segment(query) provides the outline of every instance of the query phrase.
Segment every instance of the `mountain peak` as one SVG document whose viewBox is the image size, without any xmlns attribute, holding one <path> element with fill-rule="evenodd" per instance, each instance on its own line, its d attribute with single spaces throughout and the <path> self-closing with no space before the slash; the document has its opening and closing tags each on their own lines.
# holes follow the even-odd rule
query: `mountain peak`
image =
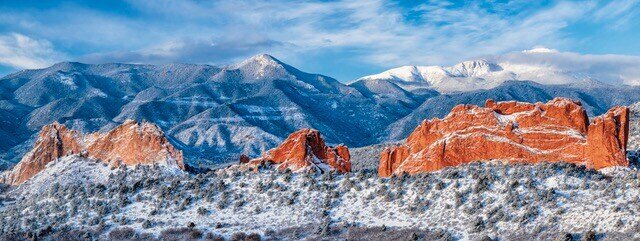
<svg viewBox="0 0 640 241">
<path fill-rule="evenodd" d="M 64 61 L 65 62 L 61 62 L 53 64 L 50 68 L 49 66 L 50 69 L 61 70 L 65 70 L 77 68 L 85 66 L 86 64 L 78 62 Z"/>
<path fill-rule="evenodd" d="M 478 76 L 486 74 L 490 72 L 497 71 L 501 70 L 501 67 L 494 63 L 488 61 L 484 59 L 475 60 L 465 61 L 455 65 L 451 68 L 450 72 L 454 75 L 468 77 L 466 76 L 473 77 Z"/>
<path fill-rule="evenodd" d="M 246 78 L 254 80 L 275 79 L 292 79 L 296 78 L 289 73 L 287 69 L 287 65 L 273 57 L 267 54 L 260 54 L 245 60 L 238 64 L 230 66 L 230 69 L 236 69 L 241 71 Z"/>
<path fill-rule="evenodd" d="M 250 65 L 267 66 L 281 66 L 282 64 L 283 63 L 274 57 L 268 54 L 259 54 L 247 59 L 239 64 L 238 67 Z"/>
</svg>

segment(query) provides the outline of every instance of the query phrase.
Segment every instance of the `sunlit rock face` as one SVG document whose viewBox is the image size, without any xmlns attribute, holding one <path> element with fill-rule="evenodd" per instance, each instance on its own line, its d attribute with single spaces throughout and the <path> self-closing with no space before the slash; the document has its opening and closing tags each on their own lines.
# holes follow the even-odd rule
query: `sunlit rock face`
<svg viewBox="0 0 640 241">
<path fill-rule="evenodd" d="M 336 171 L 342 173 L 351 172 L 350 154 L 348 148 L 342 145 L 335 147 L 327 146 L 318 131 L 313 129 L 303 129 L 293 133 L 277 147 L 270 150 L 261 157 L 249 160 L 245 155 L 240 159 L 240 165 L 250 168 L 254 168 L 263 165 L 273 165 L 279 170 L 285 170 L 289 169 L 293 172 L 318 171 L 322 172 L 327 171 Z"/>
<path fill-rule="evenodd" d="M 77 154 L 87 157 L 100 160 L 113 166 L 125 165 L 130 166 L 141 164 L 154 164 L 174 166 L 180 169 L 184 169 L 182 152 L 173 147 L 158 126 L 147 122 L 139 123 L 129 120 L 108 132 L 104 133 L 95 133 L 84 135 L 76 131 L 67 128 L 57 122 L 43 127 L 33 149 L 23 157 L 21 161 L 11 170 L 3 174 L 2 181 L 12 185 L 17 185 L 22 183 L 46 168 L 47 164 L 61 157 Z"/>
<path fill-rule="evenodd" d="M 476 161 L 496 160 L 513 163 L 529 163 L 562 161 L 584 165 L 596 169 L 614 166 L 627 166 L 626 151 L 629 129 L 629 109 L 625 107 L 614 107 L 603 115 L 597 117 L 590 123 L 585 110 L 579 102 L 564 98 L 556 98 L 546 103 L 498 102 L 487 100 L 485 108 L 472 105 L 458 105 L 443 119 L 424 120 L 407 139 L 406 143 L 385 149 L 381 154 L 378 175 L 385 177 L 403 173 L 414 174 L 439 170 L 445 167 L 454 166 Z"/>
</svg>

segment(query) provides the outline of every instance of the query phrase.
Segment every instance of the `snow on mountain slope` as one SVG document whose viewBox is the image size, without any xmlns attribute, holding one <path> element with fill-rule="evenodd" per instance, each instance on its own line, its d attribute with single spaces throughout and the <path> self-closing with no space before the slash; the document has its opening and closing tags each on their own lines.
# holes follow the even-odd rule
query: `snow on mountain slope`
<svg viewBox="0 0 640 241">
<path fill-rule="evenodd" d="M 549 85 L 579 83 L 585 86 L 587 81 L 593 84 L 599 83 L 639 85 L 640 73 L 632 68 L 640 63 L 640 59 L 632 57 L 627 57 L 635 60 L 628 62 L 611 60 L 607 55 L 600 56 L 580 55 L 543 48 L 534 49 L 494 56 L 483 59 L 462 62 L 453 66 L 405 66 L 388 70 L 378 74 L 362 77 L 354 82 L 378 80 L 388 80 L 410 91 L 422 88 L 428 88 L 444 93 L 460 91 L 469 91 L 483 89 L 491 89 L 508 80 L 526 80 Z"/>
<path fill-rule="evenodd" d="M 342 143 L 358 146 L 373 144 L 377 131 L 408 113 L 422 101 L 413 101 L 409 106 L 404 102 L 392 102 L 386 103 L 371 96 L 364 96 L 358 89 L 347 86 L 328 76 L 306 73 L 265 54 L 255 56 L 237 64 L 220 68 L 207 65 L 185 64 L 151 65 L 119 64 L 86 64 L 67 62 L 57 64 L 45 69 L 20 71 L 0 79 L 0 113 L 9 113 L 1 116 L 0 137 L 16 141 L 0 143 L 0 159 L 13 164 L 24 154 L 24 143 L 34 138 L 33 134 L 43 126 L 55 121 L 84 132 L 105 131 L 128 119 L 145 120 L 158 124 L 167 134 L 174 145 L 184 150 L 188 162 L 217 162 L 236 159 L 240 154 L 257 155 L 273 147 L 289 134 L 303 128 L 315 128 L 322 132 L 330 144 Z"/>
<path fill-rule="evenodd" d="M 613 105 L 627 105 L 639 100 L 638 87 L 610 85 L 598 82 L 599 79 L 587 79 L 567 85 L 553 86 L 521 81 L 517 85 L 502 81 L 512 77 L 503 67 L 488 60 L 466 62 L 450 67 L 411 67 L 396 74 L 397 79 L 369 79 L 346 85 L 324 75 L 305 73 L 268 55 L 258 55 L 236 64 L 222 67 L 194 64 L 140 65 L 132 64 L 86 64 L 70 62 L 59 63 L 44 69 L 22 71 L 0 78 L 0 140 L 0 166 L 8 167 L 16 163 L 32 145 L 36 133 L 42 126 L 57 121 L 71 128 L 85 132 L 106 131 L 129 119 L 144 120 L 155 123 L 166 133 L 173 145 L 184 151 L 186 163 L 194 165 L 235 161 L 241 153 L 255 156 L 275 146 L 291 133 L 303 128 L 319 129 L 330 145 L 343 143 L 351 148 L 376 144 L 382 141 L 402 139 L 423 119 L 448 113 L 454 105 L 462 103 L 482 104 L 488 98 L 499 100 L 545 101 L 558 96 L 580 100 L 590 114 L 601 114 Z M 495 89 L 464 92 L 456 92 L 452 90 L 486 88 Z M 439 86 L 452 92 L 442 94 L 432 88 Z M 513 66 L 523 64 L 512 56 L 509 62 Z M 544 53 L 526 53 L 534 57 Z M 541 74 L 548 74 L 543 67 Z M 528 69 L 536 77 L 534 69 Z M 567 71 L 553 72 L 562 74 Z"/>
<path fill-rule="evenodd" d="M 355 82 L 365 81 L 364 82 L 376 80 L 389 80 L 407 90 L 410 91 L 422 88 L 427 88 L 436 90 L 443 93 L 447 92 L 462 91 L 467 91 L 479 89 L 487 89 L 495 87 L 506 80 L 515 78 L 513 74 L 509 72 L 503 71 L 501 67 L 486 60 L 476 60 L 474 61 L 466 61 L 450 67 L 432 66 L 405 66 L 393 69 L 374 75 L 366 76 L 359 79 Z"/>
</svg>

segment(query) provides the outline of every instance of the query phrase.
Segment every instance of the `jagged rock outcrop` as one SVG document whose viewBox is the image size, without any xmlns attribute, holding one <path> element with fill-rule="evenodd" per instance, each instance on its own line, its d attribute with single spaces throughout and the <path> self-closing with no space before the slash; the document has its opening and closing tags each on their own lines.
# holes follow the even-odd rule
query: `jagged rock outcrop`
<svg viewBox="0 0 640 241">
<path fill-rule="evenodd" d="M 249 160 L 245 157 L 241 157 L 240 164 L 246 167 L 255 168 L 265 165 L 273 165 L 279 170 L 290 170 L 294 172 L 315 171 L 327 171 L 334 170 L 341 173 L 351 172 L 350 153 L 346 146 L 340 145 L 334 148 L 326 145 L 318 130 L 309 129 L 302 129 L 289 135 L 287 139 L 277 147 L 268 151 L 264 156 Z"/>
<path fill-rule="evenodd" d="M 459 105 L 453 108 L 450 114 L 442 119 L 424 120 L 408 138 L 405 144 L 388 148 L 381 153 L 378 171 L 379 176 L 387 177 L 391 175 L 404 173 L 413 174 L 438 170 L 450 166 L 456 166 L 474 161 L 497 160 L 514 163 L 535 163 L 544 161 L 551 162 L 562 161 L 584 165 L 596 169 L 614 166 L 628 166 L 628 161 L 625 155 L 629 129 L 629 109 L 625 107 L 614 107 L 603 115 L 596 117 L 590 124 L 585 110 L 579 102 L 564 98 L 556 98 L 546 103 L 498 102 L 489 99 L 484 108 L 472 105 Z"/>
<path fill-rule="evenodd" d="M 182 152 L 173 147 L 158 126 L 147 122 L 139 123 L 128 119 L 126 122 L 106 133 L 95 133 L 84 135 L 76 131 L 68 129 L 57 122 L 43 127 L 33 149 L 23 157 L 19 163 L 8 172 L 3 173 L 0 181 L 13 185 L 17 185 L 24 182 L 44 169 L 48 163 L 62 157 L 77 154 L 90 158 L 98 159 L 113 166 L 126 165 L 131 166 L 139 164 L 152 164 L 169 165 L 184 169 Z"/>
</svg>

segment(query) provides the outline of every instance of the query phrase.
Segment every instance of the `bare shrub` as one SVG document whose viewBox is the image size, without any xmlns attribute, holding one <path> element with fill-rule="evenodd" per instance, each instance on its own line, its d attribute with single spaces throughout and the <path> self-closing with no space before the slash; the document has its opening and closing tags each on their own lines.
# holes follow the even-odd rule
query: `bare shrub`
<svg viewBox="0 0 640 241">
<path fill-rule="evenodd" d="M 130 240 L 134 238 L 136 234 L 135 230 L 129 227 L 125 227 L 121 228 L 117 228 L 111 231 L 108 236 L 110 240 L 118 241 L 119 240 L 125 241 L 126 240 Z"/>
<path fill-rule="evenodd" d="M 239 232 L 235 233 L 231 236 L 230 241 L 244 241 L 246 237 L 246 234 L 243 232 Z"/>
<path fill-rule="evenodd" d="M 179 241 L 184 240 L 186 241 L 193 240 L 193 241 L 201 239 L 203 236 L 203 232 L 198 229 L 192 228 L 183 227 L 181 228 L 169 228 L 162 231 L 159 236 L 159 239 L 163 241 Z"/>
</svg>

